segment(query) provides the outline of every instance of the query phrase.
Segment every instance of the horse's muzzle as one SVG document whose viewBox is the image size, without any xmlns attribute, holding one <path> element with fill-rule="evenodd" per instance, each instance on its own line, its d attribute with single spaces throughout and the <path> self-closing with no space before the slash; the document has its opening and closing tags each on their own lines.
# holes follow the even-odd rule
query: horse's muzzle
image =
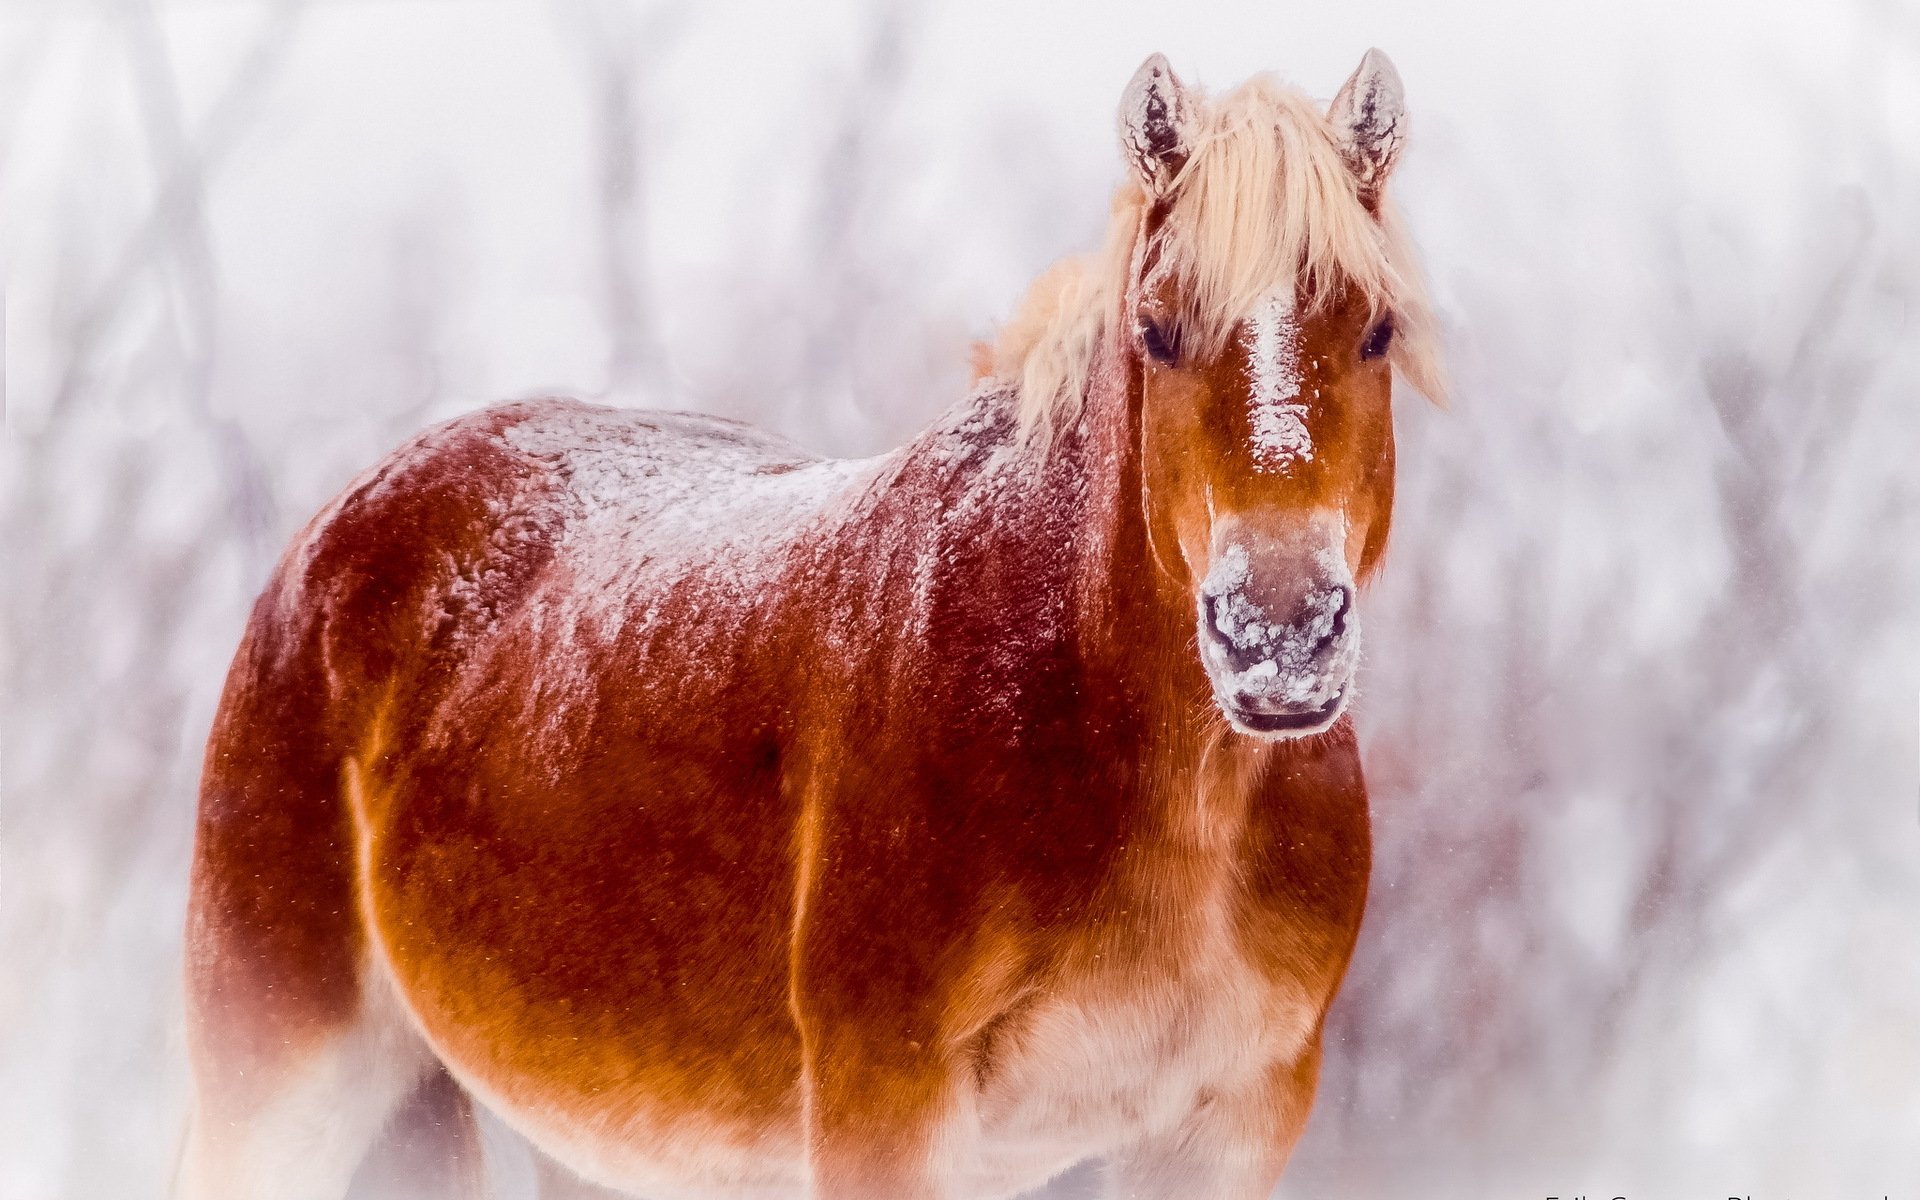
<svg viewBox="0 0 1920 1200">
<path fill-rule="evenodd" d="M 1220 707 L 1231 723 L 1242 732 L 1268 737 L 1302 736 L 1323 731 L 1333 724 L 1345 707 L 1346 687 L 1341 687 L 1327 702 L 1316 708 L 1270 711 L 1257 699 L 1233 704 L 1220 698 Z"/>
<path fill-rule="evenodd" d="M 1266 738 L 1298 737 L 1325 731 L 1340 717 L 1350 694 L 1359 645 L 1354 588 L 1341 563 L 1323 554 L 1307 562 L 1263 563 L 1258 571 L 1241 545 L 1228 544 L 1217 557 L 1199 591 L 1197 636 L 1201 661 L 1209 677 L 1217 704 L 1236 730 Z"/>
</svg>

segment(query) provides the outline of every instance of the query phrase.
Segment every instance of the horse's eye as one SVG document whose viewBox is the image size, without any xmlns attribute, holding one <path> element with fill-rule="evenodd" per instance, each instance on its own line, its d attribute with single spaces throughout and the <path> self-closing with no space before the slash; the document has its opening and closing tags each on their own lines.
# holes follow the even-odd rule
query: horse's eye
<svg viewBox="0 0 1920 1200">
<path fill-rule="evenodd" d="M 1361 357 L 1366 360 L 1378 359 L 1386 353 L 1390 346 L 1394 333 L 1394 325 L 1391 315 L 1382 315 L 1369 331 L 1361 349 Z"/>
<path fill-rule="evenodd" d="M 1177 358 L 1177 347 L 1173 339 L 1153 320 L 1142 318 L 1140 326 L 1140 335 L 1143 347 L 1153 359 L 1164 364 L 1172 364 Z"/>
</svg>

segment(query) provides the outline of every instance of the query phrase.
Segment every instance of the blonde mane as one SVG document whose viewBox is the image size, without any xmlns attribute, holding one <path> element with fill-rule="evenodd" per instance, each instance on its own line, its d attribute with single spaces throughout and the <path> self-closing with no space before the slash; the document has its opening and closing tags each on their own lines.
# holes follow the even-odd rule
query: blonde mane
<svg viewBox="0 0 1920 1200">
<path fill-rule="evenodd" d="M 1196 148 L 1170 187 L 1163 218 L 1154 232 L 1155 271 L 1172 271 L 1183 307 L 1174 316 L 1179 344 L 1206 358 L 1219 353 L 1233 328 L 1260 296 L 1278 284 L 1297 280 L 1309 307 L 1327 302 L 1349 285 L 1357 287 L 1377 311 L 1392 313 L 1396 330 L 1389 360 L 1407 382 L 1438 403 L 1444 400 L 1445 384 L 1434 325 L 1412 247 L 1390 205 L 1383 198 L 1378 219 L 1364 205 L 1320 106 L 1295 88 L 1258 76 L 1217 101 L 1202 102 L 1194 121 Z M 979 365 L 983 374 L 1018 384 L 1022 434 L 1044 438 L 1079 412 L 1096 351 L 1122 319 L 1137 243 L 1151 203 L 1139 182 L 1130 180 L 1116 195 L 1104 246 L 1094 255 L 1063 260 L 1038 278 Z"/>
</svg>

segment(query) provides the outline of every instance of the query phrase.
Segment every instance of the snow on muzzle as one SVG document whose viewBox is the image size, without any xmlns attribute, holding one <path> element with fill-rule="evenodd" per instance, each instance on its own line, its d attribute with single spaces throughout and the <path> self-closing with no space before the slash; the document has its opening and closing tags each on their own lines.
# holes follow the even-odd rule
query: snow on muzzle
<svg viewBox="0 0 1920 1200">
<path fill-rule="evenodd" d="M 1201 659 L 1221 711 L 1239 731 L 1269 738 L 1302 736 L 1326 730 L 1340 716 L 1351 688 L 1359 646 L 1354 584 L 1336 538 L 1314 538 L 1311 546 L 1271 545 L 1229 534 L 1215 539 L 1213 559 L 1198 596 L 1198 641 Z"/>
</svg>

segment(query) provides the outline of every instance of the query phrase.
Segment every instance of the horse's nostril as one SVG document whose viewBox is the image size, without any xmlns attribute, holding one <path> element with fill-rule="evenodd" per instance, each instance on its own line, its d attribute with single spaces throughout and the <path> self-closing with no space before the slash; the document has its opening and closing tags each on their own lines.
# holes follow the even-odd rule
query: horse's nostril
<svg viewBox="0 0 1920 1200">
<path fill-rule="evenodd" d="M 1348 617 L 1352 609 L 1354 594 L 1352 587 L 1341 585 L 1336 590 L 1338 599 L 1337 606 L 1332 619 L 1330 641 L 1343 636 L 1347 629 Z"/>
<path fill-rule="evenodd" d="M 1327 633 L 1313 646 L 1313 653 L 1317 656 L 1326 654 L 1335 648 L 1347 632 L 1353 607 L 1354 591 L 1350 586 L 1339 585 L 1334 588 L 1335 607 Z"/>
<path fill-rule="evenodd" d="M 1250 639 L 1244 639 L 1223 626 L 1220 619 L 1220 597 L 1212 595 L 1203 595 L 1202 611 L 1206 634 L 1219 648 L 1233 671 L 1245 671 L 1261 659 Z"/>
</svg>

